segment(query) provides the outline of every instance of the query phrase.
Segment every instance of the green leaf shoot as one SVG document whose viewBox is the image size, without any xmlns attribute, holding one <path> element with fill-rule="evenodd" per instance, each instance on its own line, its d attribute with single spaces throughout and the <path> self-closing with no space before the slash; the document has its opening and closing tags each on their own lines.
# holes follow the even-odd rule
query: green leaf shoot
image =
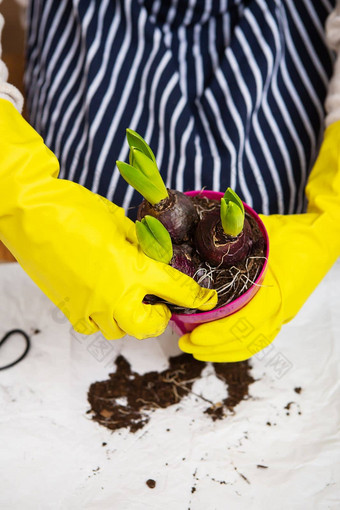
<svg viewBox="0 0 340 510">
<path fill-rule="evenodd" d="M 221 209 L 220 213 L 221 221 L 224 232 L 228 235 L 235 237 L 241 233 L 243 229 L 244 223 L 245 213 L 243 204 L 241 200 L 235 192 L 229 188 L 228 188 L 224 196 L 221 200 Z"/>
<path fill-rule="evenodd" d="M 124 162 L 118 161 L 116 163 L 119 170 L 123 178 L 135 189 L 149 202 L 153 205 L 158 203 L 165 198 L 163 190 L 159 190 L 144 174 L 134 167 Z"/>
<path fill-rule="evenodd" d="M 172 242 L 171 241 L 170 234 L 159 220 L 147 214 L 141 221 L 136 220 L 136 232 L 139 243 L 144 253 L 151 258 L 160 262 L 167 264 L 171 261 L 173 254 Z"/>
<path fill-rule="evenodd" d="M 130 129 L 127 129 L 126 132 L 127 140 L 130 147 L 134 147 L 138 149 L 144 154 L 147 156 L 156 164 L 156 159 L 153 152 L 149 146 L 141 136 L 136 132 Z"/>
<path fill-rule="evenodd" d="M 141 172 L 151 181 L 154 186 L 156 186 L 163 195 L 165 199 L 168 195 L 165 185 L 157 166 L 155 162 L 153 161 L 141 151 L 135 147 L 131 147 L 130 152 L 130 165 L 134 167 Z"/>
<path fill-rule="evenodd" d="M 128 142 L 130 147 L 129 160 L 129 164 L 123 162 L 117 161 L 117 166 L 123 178 L 149 202 L 153 205 L 157 204 L 168 197 L 168 193 L 165 185 L 157 166 L 154 154 L 151 149 L 142 137 L 131 129 L 127 129 L 126 132 Z"/>
<path fill-rule="evenodd" d="M 244 213 L 244 206 L 242 201 L 235 191 L 234 191 L 229 187 L 228 187 L 223 197 L 227 203 L 229 202 L 233 202 L 237 205 L 239 206 L 243 213 Z"/>
</svg>

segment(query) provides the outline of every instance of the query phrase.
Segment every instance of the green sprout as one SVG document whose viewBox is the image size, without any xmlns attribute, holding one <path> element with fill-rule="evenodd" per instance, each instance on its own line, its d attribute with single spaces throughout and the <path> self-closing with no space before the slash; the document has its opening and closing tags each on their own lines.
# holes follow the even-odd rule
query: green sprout
<svg viewBox="0 0 340 510">
<path fill-rule="evenodd" d="M 151 149 L 142 137 L 131 129 L 127 129 L 126 134 L 128 143 L 130 148 L 129 159 L 129 164 L 121 161 L 117 161 L 117 166 L 123 178 L 149 202 L 153 205 L 168 197 L 168 192 L 158 169 L 154 155 Z"/>
<path fill-rule="evenodd" d="M 241 233 L 243 229 L 245 214 L 243 203 L 236 193 L 229 187 L 221 200 L 221 221 L 224 232 L 228 235 L 235 237 Z"/>
<path fill-rule="evenodd" d="M 126 135 L 128 143 L 130 147 L 134 147 L 138 149 L 151 159 L 156 164 L 156 160 L 153 152 L 149 146 L 145 141 L 139 134 L 134 131 L 130 129 L 126 129 Z"/>
<path fill-rule="evenodd" d="M 160 262 L 167 264 L 171 261 L 173 254 L 172 242 L 169 233 L 160 221 L 154 217 L 147 214 L 141 221 L 136 221 L 136 232 L 139 243 L 144 253 L 151 258 Z"/>
</svg>

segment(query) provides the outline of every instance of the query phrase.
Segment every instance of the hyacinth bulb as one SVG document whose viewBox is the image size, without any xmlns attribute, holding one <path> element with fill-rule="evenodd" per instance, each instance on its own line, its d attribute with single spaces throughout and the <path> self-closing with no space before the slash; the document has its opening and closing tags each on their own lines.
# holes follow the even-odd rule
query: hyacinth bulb
<svg viewBox="0 0 340 510">
<path fill-rule="evenodd" d="M 195 233 L 195 240 L 196 248 L 201 257 L 215 267 L 228 267 L 243 262 L 248 255 L 253 244 L 251 227 L 248 221 L 245 217 L 244 207 L 242 201 L 234 191 L 228 188 L 221 200 L 221 207 L 207 212 L 200 221 L 197 226 Z"/>
</svg>

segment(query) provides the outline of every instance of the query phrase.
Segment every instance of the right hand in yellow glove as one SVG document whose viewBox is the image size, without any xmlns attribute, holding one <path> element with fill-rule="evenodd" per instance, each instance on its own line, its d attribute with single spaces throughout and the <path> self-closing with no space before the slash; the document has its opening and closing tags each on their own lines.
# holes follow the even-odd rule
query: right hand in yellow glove
<svg viewBox="0 0 340 510">
<path fill-rule="evenodd" d="M 295 316 L 309 296 L 340 255 L 340 120 L 327 128 L 320 153 L 310 175 L 306 189 L 308 204 L 306 213 L 289 215 L 274 214 L 262 217 L 268 233 L 270 246 L 268 268 L 263 284 L 254 298 L 243 308 L 233 315 L 200 325 L 190 333 L 185 334 L 180 338 L 179 345 L 182 350 L 193 355 L 197 360 L 215 362 L 233 362 L 245 360 L 266 347 L 272 342 L 284 323 L 290 321 Z"/>
<path fill-rule="evenodd" d="M 163 332 L 171 316 L 169 309 L 163 304 L 143 304 L 145 294 L 153 294 L 177 305 L 207 310 L 215 306 L 217 299 L 216 292 L 202 288 L 190 278 L 169 266 L 152 260 L 141 251 L 137 242 L 134 223 L 124 216 L 124 210 L 75 183 L 57 178 L 59 167 L 57 159 L 44 144 L 42 139 L 25 121 L 10 102 L 0 98 L 0 238 L 13 254 L 24 269 L 44 292 L 65 314 L 77 331 L 87 334 L 100 330 L 107 339 L 117 339 L 127 334 L 140 338 L 156 336 Z"/>
</svg>

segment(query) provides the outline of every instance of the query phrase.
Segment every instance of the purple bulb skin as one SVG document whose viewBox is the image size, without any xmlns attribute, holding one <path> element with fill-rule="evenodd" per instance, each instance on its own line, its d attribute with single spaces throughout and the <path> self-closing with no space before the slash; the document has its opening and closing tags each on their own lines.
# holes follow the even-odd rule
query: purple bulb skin
<svg viewBox="0 0 340 510">
<path fill-rule="evenodd" d="M 154 206 L 145 200 L 139 206 L 137 214 L 137 218 L 139 221 L 146 215 L 150 215 L 157 218 L 164 226 L 168 231 L 174 244 L 179 244 L 188 241 L 198 220 L 198 214 L 192 201 L 189 197 L 178 191 L 174 190 L 168 190 L 169 197 L 154 205 Z"/>
<path fill-rule="evenodd" d="M 245 218 L 243 230 L 237 237 L 226 235 L 223 230 L 220 219 L 220 209 L 215 209 L 205 214 L 198 224 L 195 233 L 195 241 L 196 249 L 202 259 L 206 261 L 214 267 L 229 267 L 243 262 L 249 254 L 253 244 L 251 227 L 247 219 Z"/>
<path fill-rule="evenodd" d="M 185 274 L 191 277 L 196 273 L 197 267 L 195 263 L 192 259 L 192 255 L 193 251 L 192 247 L 186 244 L 180 245 L 173 245 L 173 256 L 170 262 L 171 266 Z"/>
<path fill-rule="evenodd" d="M 190 245 L 186 244 L 180 245 L 174 245 L 173 249 L 174 253 L 170 265 L 178 270 L 191 277 L 202 287 L 208 288 L 212 288 L 212 279 L 207 276 L 207 270 L 203 268 L 202 263 L 196 253 Z"/>
</svg>

